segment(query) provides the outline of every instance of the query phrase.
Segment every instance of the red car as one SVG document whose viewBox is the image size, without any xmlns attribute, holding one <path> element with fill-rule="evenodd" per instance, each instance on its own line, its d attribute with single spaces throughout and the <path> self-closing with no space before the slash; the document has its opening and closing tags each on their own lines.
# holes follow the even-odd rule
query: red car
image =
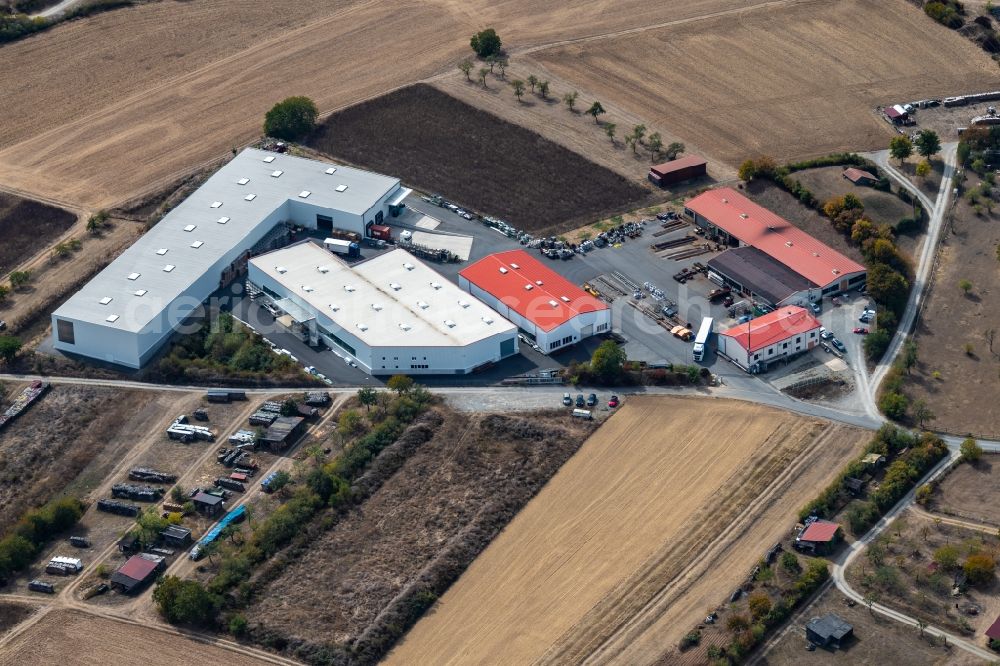
<svg viewBox="0 0 1000 666">
<path fill-rule="evenodd" d="M 853 333 L 861 335 L 866 335 L 869 333 L 869 329 L 860 327 L 857 327 L 853 329 Z"/>
<path fill-rule="evenodd" d="M 613 394 L 608 402 L 608 407 L 611 408 L 615 408 L 620 404 L 618 396 L 614 395 Z"/>
</svg>

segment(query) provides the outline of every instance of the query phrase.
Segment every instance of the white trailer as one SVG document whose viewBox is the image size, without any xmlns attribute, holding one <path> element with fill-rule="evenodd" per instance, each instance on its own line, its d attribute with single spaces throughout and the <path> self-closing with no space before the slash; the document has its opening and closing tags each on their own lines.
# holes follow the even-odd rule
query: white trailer
<svg viewBox="0 0 1000 666">
<path fill-rule="evenodd" d="M 704 317 L 701 324 L 693 346 L 693 356 L 695 361 L 700 362 L 704 359 L 708 341 L 713 331 L 714 320 L 710 317 Z"/>
</svg>

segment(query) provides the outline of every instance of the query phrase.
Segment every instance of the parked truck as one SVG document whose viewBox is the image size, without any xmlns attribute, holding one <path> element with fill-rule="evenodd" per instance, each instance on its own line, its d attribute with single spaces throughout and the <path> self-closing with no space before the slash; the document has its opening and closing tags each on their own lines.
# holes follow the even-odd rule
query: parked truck
<svg viewBox="0 0 1000 666">
<path fill-rule="evenodd" d="M 696 362 L 701 362 L 704 358 L 709 339 L 713 331 L 713 318 L 709 317 L 704 317 L 701 324 L 693 346 L 693 357 Z"/>
<path fill-rule="evenodd" d="M 360 257 L 360 246 L 357 242 L 333 238 L 326 238 L 323 243 L 325 248 L 330 252 L 350 258 L 356 258 Z"/>
</svg>

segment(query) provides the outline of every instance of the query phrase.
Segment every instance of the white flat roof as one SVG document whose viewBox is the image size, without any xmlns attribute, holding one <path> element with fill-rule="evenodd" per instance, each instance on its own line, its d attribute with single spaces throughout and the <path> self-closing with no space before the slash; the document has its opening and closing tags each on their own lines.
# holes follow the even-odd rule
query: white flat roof
<svg viewBox="0 0 1000 666">
<path fill-rule="evenodd" d="M 290 200 L 312 206 L 361 215 L 387 194 L 399 187 L 399 179 L 343 166 L 255 149 L 246 149 L 237 155 L 61 306 L 54 315 L 126 331 L 138 332 L 172 302 L 184 293 L 218 261 L 235 248 L 244 249 L 247 239 L 270 214 Z M 120 315 L 114 323 L 108 320 L 110 315 Z M 299 195 L 307 191 L 308 199 Z"/>
<path fill-rule="evenodd" d="M 317 244 L 307 241 L 255 257 L 249 262 L 284 287 L 287 293 L 293 294 L 370 347 L 419 346 L 464 346 L 503 332 L 514 332 L 516 327 L 487 306 L 402 249 L 395 249 L 363 262 L 349 265 Z"/>
</svg>

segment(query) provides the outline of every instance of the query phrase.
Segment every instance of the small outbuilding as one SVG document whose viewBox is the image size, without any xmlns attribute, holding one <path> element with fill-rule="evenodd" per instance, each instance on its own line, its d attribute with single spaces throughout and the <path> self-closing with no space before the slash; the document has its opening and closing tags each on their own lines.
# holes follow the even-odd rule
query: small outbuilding
<svg viewBox="0 0 1000 666">
<path fill-rule="evenodd" d="M 696 155 L 689 155 L 682 158 L 652 166 L 648 174 L 648 180 L 658 186 L 664 187 L 707 175 L 707 163 L 705 159 Z"/>
<path fill-rule="evenodd" d="M 842 531 L 839 524 L 824 520 L 815 520 L 804 528 L 796 539 L 795 546 L 798 551 L 813 553 L 819 555 L 829 553 L 832 549 L 843 537 Z"/>
<path fill-rule="evenodd" d="M 224 509 L 224 501 L 222 497 L 202 492 L 198 492 L 192 499 L 196 510 L 206 516 L 216 516 Z"/>
<path fill-rule="evenodd" d="M 878 178 L 874 175 L 867 171 L 851 167 L 844 170 L 843 175 L 848 180 L 856 185 L 872 186 L 878 182 Z"/>
<path fill-rule="evenodd" d="M 1000 617 L 999 615 L 992 625 L 986 630 L 985 634 L 989 639 L 994 640 L 1000 641 Z"/>
<path fill-rule="evenodd" d="M 130 557 L 111 577 L 110 581 L 112 587 L 126 594 L 130 594 L 140 589 L 155 579 L 157 574 L 165 568 L 165 559 L 154 555 L 142 554 Z"/>
<path fill-rule="evenodd" d="M 278 417 L 271 425 L 260 440 L 262 444 L 272 450 L 282 450 L 286 449 L 295 442 L 302 433 L 305 427 L 305 420 L 301 417 Z"/>
<path fill-rule="evenodd" d="M 122 553 L 133 553 L 139 550 L 140 545 L 138 537 L 131 533 L 127 533 L 117 542 L 118 550 Z"/>
<path fill-rule="evenodd" d="M 175 525 L 171 525 L 159 533 L 164 543 L 171 546 L 184 548 L 192 542 L 191 530 Z"/>
<path fill-rule="evenodd" d="M 812 618 L 806 625 L 806 637 L 809 642 L 819 646 L 836 649 L 840 647 L 841 643 L 847 640 L 853 636 L 853 627 L 842 618 L 833 612 L 822 617 Z"/>
</svg>

